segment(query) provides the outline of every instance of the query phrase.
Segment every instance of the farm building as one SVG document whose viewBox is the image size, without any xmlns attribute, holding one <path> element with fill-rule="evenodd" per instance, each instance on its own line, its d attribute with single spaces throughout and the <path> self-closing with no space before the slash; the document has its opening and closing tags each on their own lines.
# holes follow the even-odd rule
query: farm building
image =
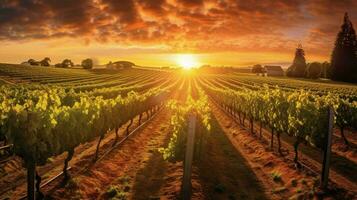
<svg viewBox="0 0 357 200">
<path fill-rule="evenodd" d="M 110 69 L 128 69 L 134 67 L 132 66 L 137 66 L 133 63 L 128 61 L 118 61 L 116 62 L 111 62 L 107 64 L 107 68 Z"/>
<path fill-rule="evenodd" d="M 267 76 L 284 76 L 284 72 L 281 66 L 264 66 L 264 68 L 266 72 Z"/>
</svg>

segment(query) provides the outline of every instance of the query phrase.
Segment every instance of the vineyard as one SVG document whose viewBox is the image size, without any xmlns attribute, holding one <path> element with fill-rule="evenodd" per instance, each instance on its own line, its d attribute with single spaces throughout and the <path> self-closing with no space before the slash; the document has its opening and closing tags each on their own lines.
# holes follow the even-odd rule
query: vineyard
<svg viewBox="0 0 357 200">
<path fill-rule="evenodd" d="M 144 69 L 136 68 L 116 70 L 100 68 L 87 70 L 74 68 L 61 68 L 0 64 L 0 199 L 64 199 L 179 199 L 185 196 L 185 179 L 189 170 L 190 189 L 189 194 L 193 199 L 311 199 L 325 197 L 332 199 L 357 199 L 357 85 L 321 80 L 314 81 L 302 79 L 265 77 L 241 73 L 223 74 L 205 74 L 193 71 Z M 324 156 L 331 149 L 328 185 L 323 187 L 320 178 L 326 167 Z"/>
</svg>

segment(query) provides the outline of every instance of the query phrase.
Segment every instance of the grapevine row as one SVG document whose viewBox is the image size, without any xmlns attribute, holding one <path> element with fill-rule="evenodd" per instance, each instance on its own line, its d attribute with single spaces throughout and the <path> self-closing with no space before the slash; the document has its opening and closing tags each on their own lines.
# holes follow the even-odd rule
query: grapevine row
<svg viewBox="0 0 357 200">
<path fill-rule="evenodd" d="M 335 124 L 341 128 L 349 127 L 357 130 L 357 101 L 350 102 L 337 96 L 332 94 L 321 96 L 303 90 L 292 92 L 286 92 L 277 87 L 274 90 L 265 85 L 262 89 L 256 90 L 245 89 L 237 90 L 232 90 L 228 88 L 221 88 L 200 80 L 201 84 L 208 94 L 215 101 L 228 110 L 232 115 L 237 116 L 242 125 L 247 118 L 250 122 L 251 133 L 253 130 L 253 123 L 256 121 L 260 123 L 260 135 L 261 133 L 261 128 L 264 124 L 271 129 L 271 146 L 273 146 L 274 133 L 278 140 L 278 148 L 280 153 L 280 134 L 285 133 L 291 136 L 294 136 L 296 140 L 294 144 L 295 154 L 295 162 L 298 162 L 298 147 L 301 142 L 305 141 L 316 147 L 323 148 L 327 131 L 327 111 L 330 106 L 333 106 L 335 113 Z"/>
<path fill-rule="evenodd" d="M 206 134 L 210 131 L 211 127 L 210 123 L 211 119 L 210 112 L 210 108 L 208 104 L 208 98 L 202 89 L 198 88 L 198 99 L 193 99 L 190 94 L 184 103 L 174 100 L 170 100 L 167 105 L 172 112 L 171 120 L 171 125 L 173 132 L 167 147 L 159 149 L 163 155 L 164 159 L 169 160 L 183 160 L 184 156 L 185 149 L 185 145 L 187 140 L 187 135 L 189 120 L 189 115 L 195 115 L 197 119 L 195 142 L 194 154 L 196 158 L 199 158 L 205 143 Z"/>
<path fill-rule="evenodd" d="M 22 159 L 30 174 L 29 183 L 34 179 L 34 173 L 36 166 L 44 165 L 49 158 L 63 153 L 68 152 L 64 169 L 65 180 L 68 178 L 67 169 L 68 162 L 72 159 L 74 153 L 74 149 L 79 145 L 93 140 L 99 136 L 95 160 L 97 158 L 100 142 L 109 131 L 114 130 L 118 138 L 117 130 L 124 124 L 129 121 L 131 126 L 134 117 L 139 115 L 141 120 L 142 113 L 151 112 L 159 107 L 168 96 L 170 88 L 164 89 L 160 89 L 156 88 L 142 94 L 134 92 L 129 92 L 126 97 L 117 96 L 111 99 L 105 99 L 100 96 L 94 98 L 84 95 L 72 105 L 63 105 L 60 97 L 56 90 L 46 90 L 41 93 L 35 101 L 31 99 L 24 99 L 22 104 L 14 103 L 12 98 L 3 97 L 1 104 L 0 115 L 1 131 L 13 145 L 14 153 Z"/>
</svg>

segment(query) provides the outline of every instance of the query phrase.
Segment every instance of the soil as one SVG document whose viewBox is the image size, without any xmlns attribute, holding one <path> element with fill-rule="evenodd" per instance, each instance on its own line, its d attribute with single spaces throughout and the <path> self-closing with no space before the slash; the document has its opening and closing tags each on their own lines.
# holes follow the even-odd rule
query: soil
<svg viewBox="0 0 357 200">
<path fill-rule="evenodd" d="M 259 138 L 257 134 L 252 134 L 246 129 L 237 124 L 234 120 L 214 104 L 212 102 L 212 108 L 213 112 L 217 117 L 222 127 L 224 127 L 228 136 L 232 142 L 237 148 L 250 162 L 251 168 L 255 171 L 259 179 L 266 179 L 266 181 L 262 180 L 262 182 L 266 182 L 265 187 L 271 188 L 273 193 L 278 193 L 278 199 L 284 199 L 293 196 L 298 196 L 302 195 L 309 197 L 316 190 L 319 183 L 319 179 L 318 174 L 311 173 L 309 170 L 298 171 L 292 161 L 293 156 L 293 150 L 291 144 L 282 140 L 283 151 L 289 153 L 282 156 L 277 153 L 275 149 L 271 151 L 268 139 L 268 131 L 264 130 L 263 138 Z M 330 169 L 330 176 L 335 182 L 339 184 L 339 188 L 344 188 L 348 190 L 333 188 L 334 192 L 333 197 L 335 198 L 352 199 L 356 197 L 355 195 L 356 185 L 351 182 L 337 173 Z M 302 157 L 300 151 L 300 160 L 306 163 L 312 164 L 317 169 L 321 168 L 320 164 L 307 156 Z M 277 181 L 269 182 L 269 178 L 272 179 L 273 174 L 279 173 L 282 181 Z M 302 184 L 295 185 L 295 180 L 299 181 L 304 180 Z M 302 145 L 299 149 L 305 149 Z M 274 142 L 275 147 L 278 145 Z M 281 190 L 281 192 L 276 192 Z"/>
<path fill-rule="evenodd" d="M 22 162 L 20 158 L 15 157 L 15 158 L 5 163 L 0 168 L 0 185 L 4 185 L 6 187 L 1 187 L 0 192 L 0 199 L 4 199 L 8 198 L 12 199 L 16 199 L 23 196 L 26 192 L 26 169 L 22 167 Z M 37 167 L 37 169 L 42 178 L 42 183 L 46 182 L 52 177 L 63 171 L 63 163 L 68 153 L 64 153 L 51 159 L 50 159 L 48 163 L 43 166 Z M 96 139 L 91 142 L 78 146 L 75 150 L 73 159 L 69 162 L 69 166 L 71 166 L 80 163 L 76 166 L 83 166 L 87 161 L 91 161 L 94 157 L 96 146 L 98 139 Z M 100 155 L 105 152 L 106 149 L 110 148 L 115 138 L 115 134 L 110 131 L 102 141 L 100 147 Z M 123 138 L 127 123 L 119 130 L 120 137 Z M 134 130 L 138 125 L 138 118 L 137 116 L 130 130 Z M 71 171 L 79 170 L 74 167 Z M 143 119 L 146 119 L 146 116 L 144 115 Z"/>
<path fill-rule="evenodd" d="M 136 133 L 134 137 L 131 137 L 118 148 L 114 150 L 102 160 L 94 165 L 88 170 L 75 176 L 66 187 L 58 189 L 48 193 L 51 198 L 58 199 L 107 199 L 113 195 L 110 191 L 114 190 L 115 196 L 128 198 L 136 194 L 131 191 L 136 191 L 137 187 L 136 183 L 137 179 L 143 178 L 138 172 L 146 166 L 152 156 L 158 153 L 157 150 L 164 142 L 169 128 L 169 112 L 162 110 L 146 127 Z"/>
<path fill-rule="evenodd" d="M 233 143 L 229 139 L 226 133 L 226 127 L 218 121 L 221 119 L 216 115 L 214 115 L 212 121 L 212 129 L 207 139 L 207 145 L 203 151 L 201 160 L 197 163 L 200 179 L 203 184 L 205 193 L 207 199 L 270 199 L 269 189 L 264 187 L 264 185 L 254 172 L 245 156 L 241 152 L 237 150 Z"/>
<path fill-rule="evenodd" d="M 212 103 L 213 112 L 225 133 L 234 146 L 243 156 L 248 162 L 250 167 L 263 185 L 265 192 L 269 199 L 286 199 L 299 193 L 308 193 L 312 188 L 315 177 L 304 174 L 295 170 L 293 165 L 290 165 L 267 148 L 265 144 L 240 126 L 232 121 L 232 119 Z M 301 183 L 303 179 L 305 183 Z"/>
<path fill-rule="evenodd" d="M 332 151 L 336 153 L 338 155 L 346 158 L 350 160 L 356 164 L 357 166 L 357 131 L 345 130 L 345 135 L 347 139 L 349 142 L 349 146 L 346 145 L 340 135 L 340 131 L 339 130 L 335 130 L 335 132 L 333 136 L 332 145 Z"/>
</svg>

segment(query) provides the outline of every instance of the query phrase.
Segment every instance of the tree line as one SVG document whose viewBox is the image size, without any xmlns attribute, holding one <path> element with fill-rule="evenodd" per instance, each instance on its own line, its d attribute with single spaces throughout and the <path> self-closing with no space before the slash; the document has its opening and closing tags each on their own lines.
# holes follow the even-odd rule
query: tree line
<svg viewBox="0 0 357 200">
<path fill-rule="evenodd" d="M 304 70 L 299 73 L 303 74 L 300 76 L 296 76 L 297 77 L 302 77 L 314 79 L 321 78 L 331 78 L 331 66 L 330 62 L 324 61 L 326 62 L 317 62 L 305 63 L 305 70 Z M 257 74 L 262 74 L 266 73 L 266 72 L 262 65 L 258 64 L 257 64 L 253 66 L 251 72 Z M 291 77 L 295 77 L 295 76 L 295 72 L 292 72 L 291 68 L 290 66 L 286 72 L 286 75 Z"/>
<path fill-rule="evenodd" d="M 335 46 L 332 52 L 331 59 L 330 63 L 326 62 L 322 63 L 316 62 L 306 64 L 305 53 L 301 45 L 296 49 L 295 56 L 293 63 L 286 72 L 287 76 L 294 77 L 298 77 L 317 78 L 321 77 L 328 78 L 338 81 L 353 82 L 357 82 L 357 41 L 355 31 L 347 13 L 345 13 L 344 20 L 339 33 L 335 42 Z"/>
<path fill-rule="evenodd" d="M 336 81 L 353 82 L 357 82 L 357 43 L 356 34 L 354 29 L 352 23 L 349 18 L 348 13 L 345 13 L 343 23 L 340 31 L 337 35 L 337 38 L 335 42 L 335 46 L 332 52 L 331 58 L 330 62 L 315 62 L 307 63 L 305 57 L 305 52 L 300 43 L 296 49 L 295 56 L 292 65 L 286 70 L 286 75 L 290 77 L 305 78 L 310 78 L 314 79 L 319 78 L 328 78 Z M 252 71 L 254 73 L 265 73 L 265 69 L 259 64 L 253 66 Z"/>
<path fill-rule="evenodd" d="M 39 61 L 33 60 L 35 59 L 30 59 L 26 62 L 25 62 L 21 64 L 28 63 L 29 65 L 36 66 L 44 66 L 48 67 L 51 66 L 51 60 L 49 57 L 45 57 L 45 58 Z M 60 63 L 58 63 L 54 65 L 55 67 L 62 68 L 66 68 L 75 66 L 75 64 L 69 59 L 65 59 Z M 87 58 L 82 61 L 80 65 L 81 66 L 85 69 L 92 69 L 93 67 L 93 60 L 89 58 Z"/>
</svg>

